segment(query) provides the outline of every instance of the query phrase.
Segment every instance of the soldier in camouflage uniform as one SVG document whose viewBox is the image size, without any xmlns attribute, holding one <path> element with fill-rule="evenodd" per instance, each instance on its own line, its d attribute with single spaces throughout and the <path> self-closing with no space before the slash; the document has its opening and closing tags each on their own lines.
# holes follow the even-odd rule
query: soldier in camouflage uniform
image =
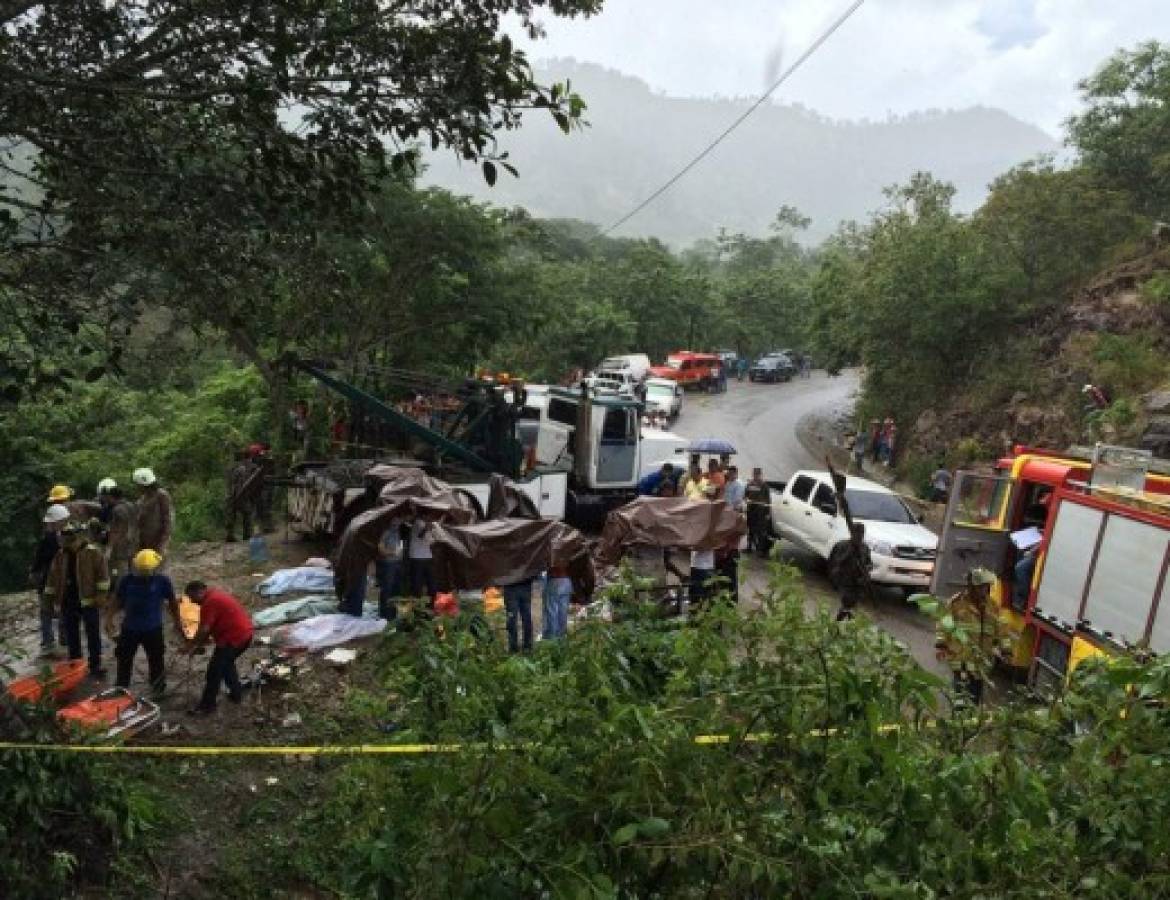
<svg viewBox="0 0 1170 900">
<path fill-rule="evenodd" d="M 873 566 L 870 550 L 864 539 L 864 524 L 854 523 L 852 527 L 852 539 L 835 548 L 830 558 L 829 564 L 831 576 L 841 595 L 841 606 L 836 618 L 839 621 L 851 619 L 855 608 L 871 591 L 870 578 L 869 574 Z"/>
<path fill-rule="evenodd" d="M 235 525 L 237 517 L 242 520 L 242 539 L 247 541 L 252 535 L 252 515 L 256 502 L 256 498 L 263 484 L 260 468 L 256 465 L 248 451 L 239 451 L 235 464 L 228 470 L 226 478 L 227 491 L 225 507 L 225 519 L 226 525 L 225 542 L 235 541 Z"/>
</svg>

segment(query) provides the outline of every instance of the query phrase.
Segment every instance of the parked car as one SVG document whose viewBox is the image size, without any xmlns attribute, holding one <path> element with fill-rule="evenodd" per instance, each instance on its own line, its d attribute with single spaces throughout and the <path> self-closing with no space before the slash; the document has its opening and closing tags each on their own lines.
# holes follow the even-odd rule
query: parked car
<svg viewBox="0 0 1170 900">
<path fill-rule="evenodd" d="M 597 367 L 595 371 L 599 374 L 617 374 L 628 375 L 636 382 L 645 379 L 649 373 L 651 366 L 650 358 L 645 354 L 627 354 L 605 358 Z"/>
<path fill-rule="evenodd" d="M 865 479 L 848 477 L 846 496 L 854 521 L 864 523 L 873 563 L 870 579 L 876 584 L 899 586 L 909 592 L 929 590 L 939 539 L 925 528 L 897 494 L 882 485 Z M 787 483 L 773 483 L 771 512 L 773 533 L 814 553 L 828 563 L 830 578 L 836 581 L 836 571 L 850 538 L 844 517 L 839 515 L 836 495 L 829 473 L 824 471 L 797 471 Z"/>
<path fill-rule="evenodd" d="M 681 385 L 670 379 L 651 377 L 644 382 L 645 392 L 644 400 L 647 412 L 665 414 L 668 418 L 673 419 L 680 415 L 682 409 L 684 392 Z"/>
<path fill-rule="evenodd" d="M 608 394 L 626 397 L 631 397 L 635 395 L 636 382 L 632 380 L 628 373 L 614 373 L 592 373 L 584 379 L 584 383 L 594 394 Z"/>
<path fill-rule="evenodd" d="M 753 382 L 766 382 L 771 383 L 790 380 L 795 370 L 790 361 L 782 357 L 766 356 L 757 361 L 749 370 L 749 380 Z"/>
</svg>

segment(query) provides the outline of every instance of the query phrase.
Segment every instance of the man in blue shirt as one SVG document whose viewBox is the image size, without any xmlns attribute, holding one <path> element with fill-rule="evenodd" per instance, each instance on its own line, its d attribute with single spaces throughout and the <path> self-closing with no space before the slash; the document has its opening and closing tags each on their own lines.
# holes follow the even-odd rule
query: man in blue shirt
<svg viewBox="0 0 1170 900">
<path fill-rule="evenodd" d="M 738 480 L 738 468 L 730 465 L 727 470 L 723 499 L 738 513 L 743 513 L 745 509 L 745 497 L 746 485 Z"/>
<path fill-rule="evenodd" d="M 649 473 L 640 480 L 638 486 L 638 492 L 640 496 L 659 496 L 664 481 L 669 481 L 673 486 L 674 480 L 674 466 L 665 462 L 659 471 Z"/>
<path fill-rule="evenodd" d="M 157 697 L 165 693 L 166 684 L 163 625 L 163 605 L 167 605 L 177 633 L 183 637 L 177 600 L 172 583 L 168 577 L 156 573 L 163 559 L 155 550 L 144 549 L 134 556 L 133 572 L 120 580 L 116 593 L 116 606 L 123 614 L 116 650 L 117 666 L 116 685 L 125 689 L 129 686 L 136 654 L 140 646 L 144 649 L 148 660 L 149 678 L 153 693 Z"/>
</svg>

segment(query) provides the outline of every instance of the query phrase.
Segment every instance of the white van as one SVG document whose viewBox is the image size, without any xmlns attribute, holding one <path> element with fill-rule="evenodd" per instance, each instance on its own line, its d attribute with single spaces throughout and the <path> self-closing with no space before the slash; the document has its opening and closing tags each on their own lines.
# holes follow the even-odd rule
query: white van
<svg viewBox="0 0 1170 900">
<path fill-rule="evenodd" d="M 647 375 L 651 365 L 649 357 L 645 354 L 628 354 L 606 358 L 598 366 L 596 370 L 597 374 L 602 375 L 609 372 L 620 373 L 627 373 L 636 382 L 642 381 Z"/>
</svg>

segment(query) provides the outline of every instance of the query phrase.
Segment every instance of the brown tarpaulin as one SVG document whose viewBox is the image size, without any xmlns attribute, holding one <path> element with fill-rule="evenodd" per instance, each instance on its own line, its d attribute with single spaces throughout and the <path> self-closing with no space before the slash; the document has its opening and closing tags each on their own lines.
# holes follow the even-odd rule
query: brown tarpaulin
<svg viewBox="0 0 1170 900">
<path fill-rule="evenodd" d="M 499 519 L 463 526 L 440 524 L 433 526 L 430 533 L 435 575 L 439 585 L 451 590 L 483 588 L 517 583 L 536 576 L 553 566 L 568 567 L 576 596 L 585 597 L 592 593 L 594 580 L 588 542 L 580 532 L 562 522 L 544 519 Z"/>
<path fill-rule="evenodd" d="M 723 501 L 690 500 L 686 498 L 641 497 L 609 513 L 596 554 L 597 563 L 604 566 L 616 565 L 628 547 L 635 545 L 683 549 L 719 549 L 747 531 L 744 519 Z"/>
<path fill-rule="evenodd" d="M 381 535 L 396 522 L 422 520 L 430 522 L 472 523 L 477 517 L 469 495 L 452 488 L 445 482 L 432 478 L 419 469 L 376 466 L 369 474 L 384 482 L 378 506 L 358 515 L 348 524 L 338 544 L 334 571 L 339 590 L 343 590 L 357 579 L 365 577 L 370 562 L 375 559 Z"/>
<path fill-rule="evenodd" d="M 490 479 L 488 507 L 484 518 L 491 520 L 506 518 L 539 519 L 541 515 L 530 497 L 519 490 L 511 479 L 499 474 L 493 474 Z"/>
</svg>

